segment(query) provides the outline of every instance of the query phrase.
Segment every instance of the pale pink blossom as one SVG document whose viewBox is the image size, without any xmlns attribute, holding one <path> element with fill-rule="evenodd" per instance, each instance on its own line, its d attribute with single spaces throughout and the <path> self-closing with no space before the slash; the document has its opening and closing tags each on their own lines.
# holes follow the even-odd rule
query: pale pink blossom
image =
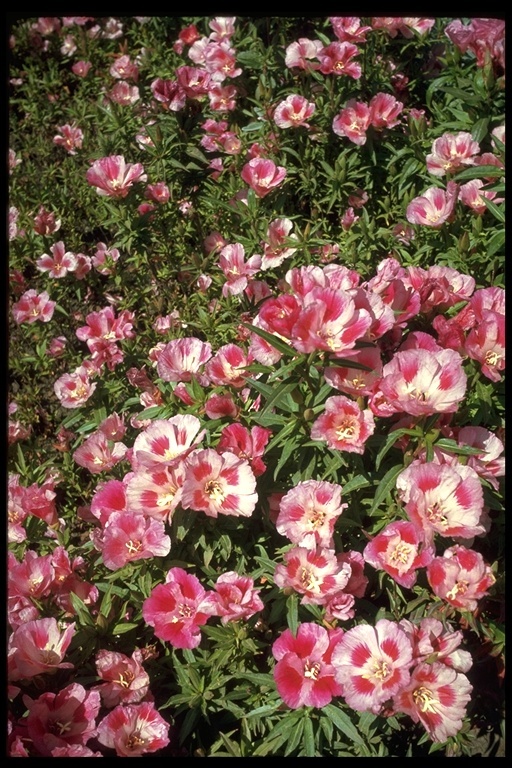
<svg viewBox="0 0 512 768">
<path fill-rule="evenodd" d="M 73 372 L 64 374 L 55 381 L 54 386 L 54 391 L 62 406 L 66 408 L 77 408 L 86 403 L 95 391 L 97 384 L 90 381 L 90 375 L 82 365 Z"/>
<path fill-rule="evenodd" d="M 217 615 L 217 600 L 214 592 L 205 590 L 196 576 L 188 573 L 180 567 L 173 567 L 167 573 L 165 583 L 159 584 L 153 588 L 149 597 L 142 604 L 142 614 L 145 622 L 154 629 L 155 635 L 160 639 L 170 643 L 174 648 L 196 648 L 201 641 L 201 626 L 206 623 L 211 616 Z"/>
<path fill-rule="evenodd" d="M 474 665 L 470 652 L 458 648 L 464 640 L 462 630 L 452 631 L 448 624 L 446 628 L 440 620 L 428 617 L 420 620 L 419 624 L 415 624 L 404 618 L 398 623 L 410 637 L 413 647 L 413 657 L 416 664 L 433 660 L 441 662 L 459 672 L 466 672 Z"/>
<path fill-rule="evenodd" d="M 55 618 L 43 618 L 28 622 L 17 627 L 9 638 L 8 645 L 8 680 L 13 681 L 30 678 L 48 672 L 53 672 L 58 668 L 68 669 L 73 667 L 72 663 L 63 661 L 67 650 L 75 632 L 75 624 L 71 623 L 63 629 L 60 628 Z"/>
<path fill-rule="evenodd" d="M 165 533 L 164 522 L 138 513 L 126 511 L 114 512 L 110 514 L 103 530 L 94 529 L 91 534 L 95 548 L 101 552 L 104 565 L 110 570 L 114 571 L 123 567 L 128 563 L 154 557 L 162 557 L 169 553 L 171 546 L 170 537 Z"/>
<path fill-rule="evenodd" d="M 163 182 L 156 182 L 158 183 L 148 185 L 145 191 L 145 196 L 149 199 L 155 202 L 162 204 L 167 203 L 170 197 L 170 191 L 168 186 Z"/>
<path fill-rule="evenodd" d="M 341 451 L 363 454 L 365 449 L 365 443 L 375 430 L 374 414 L 368 409 L 361 409 L 357 402 L 343 395 L 330 397 L 326 400 L 324 410 L 314 422 L 311 428 L 311 440 L 326 441 L 329 448 Z"/>
<path fill-rule="evenodd" d="M 409 682 L 394 695 L 393 707 L 396 712 L 403 712 L 409 715 L 414 722 L 421 722 L 433 742 L 444 742 L 456 735 L 461 729 L 473 688 L 466 676 L 438 661 L 430 663 L 421 663 L 414 668 Z"/>
<path fill-rule="evenodd" d="M 74 461 L 81 466 L 89 470 L 92 474 L 97 474 L 110 469 L 125 457 L 128 449 L 126 445 L 120 441 L 116 442 L 109 440 L 103 432 L 96 431 L 85 440 L 81 446 L 74 451 L 73 456 Z"/>
<path fill-rule="evenodd" d="M 400 115 L 403 109 L 403 103 L 399 101 L 391 94 L 379 92 L 369 101 L 370 121 L 371 125 L 377 130 L 381 130 L 394 127 L 400 123 Z"/>
<path fill-rule="evenodd" d="M 181 502 L 182 490 L 185 477 L 185 465 L 181 462 L 172 467 L 166 466 L 156 466 L 149 468 L 141 468 L 131 475 L 126 482 L 125 497 L 125 504 L 132 510 L 160 521 L 171 521 L 173 512 Z"/>
<path fill-rule="evenodd" d="M 128 194 L 133 184 L 140 181 L 147 182 L 147 175 L 145 174 L 143 166 L 139 163 L 133 164 L 127 163 L 122 155 L 114 155 L 107 157 L 103 157 L 93 162 L 86 174 L 87 181 L 90 185 L 95 187 L 97 192 L 101 196 L 106 196 L 118 198 L 125 198 Z"/>
<path fill-rule="evenodd" d="M 277 126 L 282 129 L 302 126 L 308 128 L 310 127 L 307 121 L 314 113 L 316 108 L 314 102 L 308 102 L 306 98 L 298 94 L 289 94 L 286 98 L 277 105 L 274 111 L 273 119 Z"/>
<path fill-rule="evenodd" d="M 115 750 L 117 757 L 137 757 L 156 752 L 169 744 L 169 725 L 158 712 L 153 702 L 148 701 L 135 704 L 118 705 L 99 722 L 96 733 L 98 742 L 108 748 Z"/>
<path fill-rule="evenodd" d="M 287 174 L 286 168 L 277 165 L 270 159 L 258 158 L 254 158 L 244 165 L 241 173 L 241 177 L 255 193 L 258 197 L 263 198 L 283 182 Z"/>
<path fill-rule="evenodd" d="M 273 642 L 272 653 L 277 662 L 273 673 L 279 695 L 290 708 L 295 709 L 305 706 L 323 707 L 330 703 L 332 698 L 342 695 L 343 689 L 336 679 L 332 658 L 333 649 L 342 636 L 343 630 L 338 629 L 330 630 L 313 622 L 299 624 L 295 636 L 288 628 Z"/>
<path fill-rule="evenodd" d="M 217 453 L 214 449 L 194 450 L 186 459 L 186 475 L 181 503 L 184 509 L 191 509 L 204 512 L 207 516 L 216 518 L 221 515 L 250 517 L 254 511 L 258 498 L 256 491 L 256 480 L 248 461 L 239 458 L 230 452 Z"/>
<path fill-rule="evenodd" d="M 366 133 L 371 123 L 371 115 L 369 107 L 366 103 L 351 99 L 335 118 L 333 119 L 332 128 L 335 134 L 341 137 L 346 137 L 357 145 L 361 146 L 365 144 L 367 139 Z"/>
<path fill-rule="evenodd" d="M 353 43 L 336 41 L 329 44 L 318 51 L 317 56 L 320 62 L 319 70 L 324 74 L 333 74 L 337 76 L 345 75 L 357 80 L 361 77 L 362 69 L 360 64 L 352 59 L 360 53 L 358 48 Z"/>
<path fill-rule="evenodd" d="M 406 208 L 406 217 L 409 222 L 413 224 L 420 224 L 436 228 L 440 227 L 449 220 L 454 211 L 458 193 L 458 185 L 453 181 L 449 181 L 447 185 L 446 191 L 437 187 L 430 187 L 420 196 L 413 199 Z"/>
<path fill-rule="evenodd" d="M 343 17 L 328 17 L 334 32 L 340 42 L 362 43 L 366 41 L 366 33 L 372 29 L 372 26 L 362 25 L 360 17 Z"/>
<path fill-rule="evenodd" d="M 447 174 L 451 174 L 465 167 L 474 165 L 476 157 L 480 150 L 479 142 L 474 141 L 471 134 L 467 132 L 462 131 L 456 134 L 447 132 L 433 142 L 431 153 L 427 155 L 426 162 L 428 171 L 434 175 L 440 177 Z"/>
<path fill-rule="evenodd" d="M 209 105 L 211 110 L 221 112 L 231 111 L 236 108 L 238 91 L 235 85 L 222 85 L 215 81 L 209 88 L 208 91 Z"/>
<path fill-rule="evenodd" d="M 123 106 L 134 105 L 140 98 L 139 87 L 124 80 L 118 80 L 111 89 L 107 93 L 108 98 L 113 102 Z"/>
<path fill-rule="evenodd" d="M 374 537 L 365 547 L 363 554 L 364 560 L 378 570 L 382 570 L 388 573 L 400 585 L 410 589 L 416 584 L 417 574 L 417 569 L 426 566 L 433 558 L 435 553 L 433 547 L 425 543 L 419 529 L 412 523 L 401 520 L 389 524 Z"/>
<path fill-rule="evenodd" d="M 343 687 L 343 695 L 348 705 L 357 711 L 369 711 L 375 714 L 379 713 L 383 704 L 407 685 L 410 679 L 409 669 L 412 662 L 412 645 L 407 635 L 398 624 L 386 619 L 380 619 L 373 628 L 370 624 L 361 624 L 345 632 L 333 650 L 332 657 L 337 682 Z"/>
<path fill-rule="evenodd" d="M 314 480 L 307 480 L 300 482 L 283 496 L 279 504 L 279 514 L 276 521 L 276 529 L 280 534 L 285 536 L 292 542 L 300 546 L 313 549 L 318 546 L 329 548 L 334 547 L 333 536 L 335 523 L 347 505 L 341 502 L 341 486 L 330 482 Z"/>
<path fill-rule="evenodd" d="M 263 243 L 264 251 L 261 261 L 261 269 L 264 270 L 279 266 L 287 258 L 293 255 L 297 249 L 290 246 L 290 241 L 297 241 L 297 236 L 291 232 L 294 223 L 288 218 L 276 218 L 269 224 L 266 235 L 266 241 Z"/>
<path fill-rule="evenodd" d="M 479 321 L 469 332 L 464 342 L 463 349 L 464 353 L 480 364 L 482 374 L 492 381 L 497 382 L 501 380 L 505 365 L 505 315 L 488 309 Z"/>
<path fill-rule="evenodd" d="M 132 62 L 129 55 L 124 54 L 117 57 L 111 66 L 109 72 L 112 77 L 122 80 L 129 79 L 133 80 L 135 82 L 138 80 L 139 70 L 137 65 Z"/>
<path fill-rule="evenodd" d="M 252 363 L 252 355 L 246 353 L 242 348 L 235 344 L 230 343 L 219 348 L 206 364 L 205 371 L 211 382 L 216 385 L 221 385 L 230 386 L 238 389 L 244 387 L 250 374 L 245 370 Z"/>
<path fill-rule="evenodd" d="M 473 210 L 477 215 L 483 215 L 487 210 L 487 206 L 485 205 L 484 198 L 494 202 L 496 204 L 503 202 L 504 198 L 497 198 L 497 193 L 491 190 L 482 189 L 486 184 L 480 179 L 473 179 L 459 187 L 459 200 Z"/>
<path fill-rule="evenodd" d="M 382 375 L 383 365 L 380 349 L 376 347 L 364 347 L 355 354 L 350 356 L 350 360 L 355 364 L 365 366 L 365 369 L 352 367 L 349 361 L 343 366 L 335 365 L 326 367 L 323 372 L 325 380 L 334 388 L 354 397 L 367 396 L 371 394 Z"/>
<path fill-rule="evenodd" d="M 477 472 L 480 477 L 485 479 L 495 490 L 499 490 L 499 483 L 497 478 L 504 476 L 505 472 L 504 444 L 498 435 L 481 426 L 465 426 L 456 431 L 455 438 L 459 445 L 481 449 L 479 454 L 468 455 L 466 464 Z"/>
<path fill-rule="evenodd" d="M 318 59 L 319 52 L 323 49 L 324 45 L 319 39 L 311 39 L 302 37 L 288 45 L 285 51 L 285 65 L 289 68 L 297 68 L 308 71 L 314 70 L 318 70 L 320 66 Z"/>
<path fill-rule="evenodd" d="M 167 419 L 159 419 L 154 421 L 142 432 L 137 436 L 133 445 L 131 462 L 133 469 L 157 469 L 165 466 L 174 467 L 194 449 L 205 435 L 205 430 L 201 428 L 201 423 L 198 418 L 191 414 L 180 414 Z"/>
<path fill-rule="evenodd" d="M 284 563 L 277 565 L 274 572 L 274 583 L 282 589 L 295 591 L 302 595 L 301 603 L 305 605 L 311 604 L 324 605 L 336 594 L 345 590 L 351 574 L 351 566 L 338 555 L 332 549 L 320 546 L 312 548 L 301 546 L 294 546 L 284 554 Z"/>
<path fill-rule="evenodd" d="M 79 60 L 73 64 L 71 69 L 75 75 L 82 78 L 86 77 L 92 65 L 90 61 Z"/>
<path fill-rule="evenodd" d="M 202 372 L 204 364 L 210 359 L 212 353 L 211 344 L 200 340 L 195 337 L 186 337 L 179 339 L 175 339 L 162 346 L 157 358 L 157 368 L 158 374 L 164 381 L 179 382 L 188 382 L 195 378 L 203 387 L 209 383 L 208 377 Z"/>
<path fill-rule="evenodd" d="M 70 155 L 76 155 L 76 150 L 82 148 L 83 138 L 83 131 L 75 124 L 66 124 L 57 127 L 58 134 L 54 136 L 53 143 L 58 146 L 62 146 Z"/>
<path fill-rule="evenodd" d="M 63 241 L 59 241 L 50 247 L 51 255 L 45 253 L 41 257 L 36 260 L 36 266 L 42 272 L 47 272 L 50 278 L 61 278 L 66 276 L 69 272 L 73 272 L 76 268 L 77 264 L 76 256 L 71 252 L 66 250 L 65 246 Z"/>
<path fill-rule="evenodd" d="M 52 319 L 56 304 L 56 302 L 50 300 L 48 292 L 43 290 L 39 295 L 35 289 L 29 289 L 23 293 L 19 300 L 12 305 L 12 313 L 14 320 L 18 325 L 25 322 L 31 324 L 37 321 L 48 322 Z"/>
<path fill-rule="evenodd" d="M 222 289 L 223 296 L 234 295 L 238 295 L 243 292 L 247 285 L 249 280 L 258 272 L 261 267 L 261 256 L 257 254 L 250 257 L 245 262 L 245 251 L 243 245 L 237 243 L 225 245 L 222 249 L 219 256 L 219 266 L 222 270 L 226 278 L 225 282 Z"/>
<path fill-rule="evenodd" d="M 483 492 L 480 480 L 476 472 L 470 466 L 459 464 L 452 465 L 429 462 L 414 461 L 397 476 L 396 486 L 410 521 L 424 532 L 427 542 L 431 541 L 436 533 L 444 537 L 456 537 L 468 539 L 486 532 L 481 520 L 484 507 Z"/>
<path fill-rule="evenodd" d="M 432 589 L 436 595 L 458 609 L 475 612 L 478 606 L 478 602 L 486 595 L 496 580 L 491 568 L 480 553 L 460 545 L 454 545 L 444 551 L 442 556 L 434 558 L 427 568 L 427 579 Z"/>
</svg>

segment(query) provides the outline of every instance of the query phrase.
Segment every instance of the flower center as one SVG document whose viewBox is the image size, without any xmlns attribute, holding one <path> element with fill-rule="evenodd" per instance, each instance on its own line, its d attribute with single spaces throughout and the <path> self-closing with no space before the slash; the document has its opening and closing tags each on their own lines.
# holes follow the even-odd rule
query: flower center
<svg viewBox="0 0 512 768">
<path fill-rule="evenodd" d="M 222 485 L 219 481 L 215 480 L 209 480 L 206 484 L 204 489 L 205 493 L 209 496 L 212 501 L 222 503 L 226 497 Z"/>
<path fill-rule="evenodd" d="M 439 703 L 431 691 L 423 686 L 413 691 L 412 696 L 415 703 L 422 712 L 430 712 L 434 713 L 437 711 L 435 705 Z"/>
<path fill-rule="evenodd" d="M 131 555 L 135 554 L 141 551 L 142 549 L 142 542 L 138 540 L 132 541 L 134 540 L 130 540 L 124 544 L 128 550 L 128 553 Z"/>
<path fill-rule="evenodd" d="M 305 663 L 304 672 L 304 677 L 315 680 L 317 679 L 321 668 L 321 664 L 317 662 L 312 662 L 308 659 Z"/>
</svg>

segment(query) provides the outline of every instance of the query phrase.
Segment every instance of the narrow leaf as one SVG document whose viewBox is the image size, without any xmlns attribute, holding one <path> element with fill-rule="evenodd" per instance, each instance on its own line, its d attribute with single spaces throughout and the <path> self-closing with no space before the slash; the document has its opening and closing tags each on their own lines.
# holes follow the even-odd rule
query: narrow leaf
<svg viewBox="0 0 512 768">
<path fill-rule="evenodd" d="M 347 736 L 353 743 L 364 746 L 365 742 L 357 729 L 345 712 L 332 704 L 329 704 L 322 709 L 322 712 L 327 715 L 340 732 Z"/>
<path fill-rule="evenodd" d="M 386 472 L 386 473 L 381 480 L 376 490 L 373 502 L 368 514 L 372 515 L 391 490 L 395 487 L 397 477 L 404 469 L 404 465 L 396 465 Z"/>
<path fill-rule="evenodd" d="M 269 332 L 248 323 L 242 322 L 241 325 L 262 338 L 270 344 L 274 348 L 286 356 L 297 356 L 297 351 L 281 338 Z"/>
</svg>

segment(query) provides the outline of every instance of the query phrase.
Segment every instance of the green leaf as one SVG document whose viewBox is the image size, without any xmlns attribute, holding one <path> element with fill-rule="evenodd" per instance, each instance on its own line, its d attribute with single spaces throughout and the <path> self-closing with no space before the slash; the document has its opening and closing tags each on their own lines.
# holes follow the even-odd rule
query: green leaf
<svg viewBox="0 0 512 768">
<path fill-rule="evenodd" d="M 484 139 L 488 132 L 489 118 L 487 117 L 483 117 L 475 123 L 471 131 L 471 135 L 474 141 L 480 143 Z"/>
<path fill-rule="evenodd" d="M 454 454 L 467 456 L 472 455 L 477 455 L 482 453 L 483 449 L 474 447 L 467 445 L 461 445 L 454 440 L 447 438 L 441 438 L 435 442 L 435 446 L 440 449 Z"/>
<path fill-rule="evenodd" d="M 270 344 L 274 348 L 286 356 L 295 356 L 299 353 L 286 342 L 279 337 L 262 329 L 248 323 L 242 321 L 241 325 L 262 338 Z"/>
<path fill-rule="evenodd" d="M 341 709 L 330 703 L 321 710 L 330 719 L 340 732 L 346 736 L 354 743 L 360 745 L 365 745 L 365 742 L 357 729 L 346 713 Z"/>
<path fill-rule="evenodd" d="M 246 718 L 260 717 L 269 715 L 275 712 L 282 704 L 282 700 L 280 699 L 272 703 L 261 706 L 253 710 L 246 714 Z"/>
<path fill-rule="evenodd" d="M 421 431 L 419 428 L 413 429 L 402 428 L 389 432 L 383 445 L 377 455 L 375 462 L 375 467 L 378 472 L 382 460 L 398 439 L 404 435 L 408 435 L 416 437 L 421 437 Z"/>
<path fill-rule="evenodd" d="M 138 627 L 140 625 L 133 623 L 128 623 L 124 621 L 114 626 L 112 633 L 114 635 L 118 635 L 126 633 Z"/>
<path fill-rule="evenodd" d="M 344 485 L 343 484 L 342 491 L 343 495 L 348 494 L 355 490 L 357 490 L 360 488 L 367 487 L 372 484 L 367 478 L 362 475 L 356 475 Z"/>
<path fill-rule="evenodd" d="M 311 757 L 315 756 L 316 751 L 314 734 L 312 721 L 307 714 L 303 720 L 304 726 L 304 750 L 305 756 Z"/>
<path fill-rule="evenodd" d="M 501 249 L 505 242 L 505 230 L 499 230 L 493 234 L 488 243 L 487 252 L 487 257 L 489 258 L 494 255 L 497 251 Z"/>
<path fill-rule="evenodd" d="M 389 493 L 396 485 L 396 479 L 398 476 L 404 469 L 404 465 L 396 465 L 387 471 L 379 483 L 377 487 L 373 501 L 369 511 L 369 515 L 374 514 L 380 504 L 386 497 Z"/>
<path fill-rule="evenodd" d="M 287 383 L 283 382 L 274 390 L 272 396 L 268 398 L 262 410 L 263 413 L 269 412 L 271 408 L 276 407 L 289 411 L 298 410 L 286 401 L 286 396 L 295 390 L 297 385 L 298 384 L 294 381 Z"/>
<path fill-rule="evenodd" d="M 505 223 L 505 214 L 503 206 L 498 206 L 486 197 L 482 197 L 483 200 L 487 208 L 493 215 L 496 219 L 502 223 Z"/>
<path fill-rule="evenodd" d="M 293 593 L 288 596 L 286 601 L 287 615 L 287 621 L 288 627 L 294 637 L 296 636 L 299 623 L 298 620 L 298 597 L 297 593 Z"/>
<path fill-rule="evenodd" d="M 504 169 L 498 167 L 494 165 L 478 165 L 473 167 L 464 169 L 454 176 L 454 180 L 458 182 L 470 180 L 477 178 L 477 179 L 490 178 L 498 178 L 504 176 Z"/>
</svg>

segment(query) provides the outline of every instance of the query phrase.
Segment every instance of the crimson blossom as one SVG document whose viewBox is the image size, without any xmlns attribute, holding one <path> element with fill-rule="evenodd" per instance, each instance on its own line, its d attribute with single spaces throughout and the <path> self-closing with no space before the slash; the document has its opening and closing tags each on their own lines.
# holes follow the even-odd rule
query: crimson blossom
<svg viewBox="0 0 512 768">
<path fill-rule="evenodd" d="M 165 534 L 164 522 L 135 512 L 124 511 L 111 513 L 102 532 L 95 528 L 90 534 L 95 546 L 102 553 L 104 565 L 110 570 L 116 570 L 121 568 L 129 562 L 156 557 L 164 556 L 169 553 L 171 544 L 169 536 Z"/>
<path fill-rule="evenodd" d="M 343 686 L 343 694 L 348 705 L 358 711 L 369 711 L 375 714 L 379 713 L 383 704 L 407 685 L 410 679 L 409 669 L 412 662 L 412 645 L 410 639 L 397 623 L 381 618 L 374 627 L 368 624 L 361 624 L 345 632 L 340 641 L 333 650 L 332 657 L 337 682 Z"/>
<path fill-rule="evenodd" d="M 410 682 L 394 695 L 393 704 L 396 711 L 407 713 L 416 722 L 421 722 L 434 742 L 444 742 L 450 737 L 456 735 L 462 726 L 462 722 L 473 688 L 466 676 L 436 660 L 432 663 L 421 663 L 413 669 Z"/>
<path fill-rule="evenodd" d="M 114 155 L 101 158 L 93 162 L 86 174 L 86 178 L 89 184 L 95 187 L 97 192 L 101 196 L 105 196 L 117 198 L 125 198 L 128 194 L 133 184 L 139 181 L 147 182 L 147 176 L 141 163 L 132 164 L 127 163 L 122 155 Z"/>
<path fill-rule="evenodd" d="M 272 649 L 273 656 L 277 661 L 273 673 L 279 695 L 290 708 L 295 709 L 305 706 L 323 707 L 330 703 L 333 697 L 342 696 L 343 688 L 336 678 L 336 671 L 332 661 L 333 649 L 344 633 L 341 629 L 329 630 L 313 622 L 299 624 L 295 637 L 288 628 L 274 642 Z"/>
<path fill-rule="evenodd" d="M 166 576 L 165 583 L 157 585 L 142 605 L 142 615 L 147 624 L 154 628 L 155 635 L 162 640 L 167 641 L 174 647 L 191 649 L 197 647 L 201 640 L 201 625 L 205 624 L 210 617 L 217 615 L 217 599 L 214 592 L 205 590 L 195 575 L 189 574 L 182 568 L 174 567 L 169 570 Z"/>
<path fill-rule="evenodd" d="M 152 702 L 144 702 L 137 704 L 119 705 L 101 720 L 97 728 L 97 738 L 100 743 L 109 748 L 115 749 L 117 757 L 136 757 L 154 752 L 167 746 L 170 742 L 169 735 L 169 725 L 160 715 Z"/>
</svg>

